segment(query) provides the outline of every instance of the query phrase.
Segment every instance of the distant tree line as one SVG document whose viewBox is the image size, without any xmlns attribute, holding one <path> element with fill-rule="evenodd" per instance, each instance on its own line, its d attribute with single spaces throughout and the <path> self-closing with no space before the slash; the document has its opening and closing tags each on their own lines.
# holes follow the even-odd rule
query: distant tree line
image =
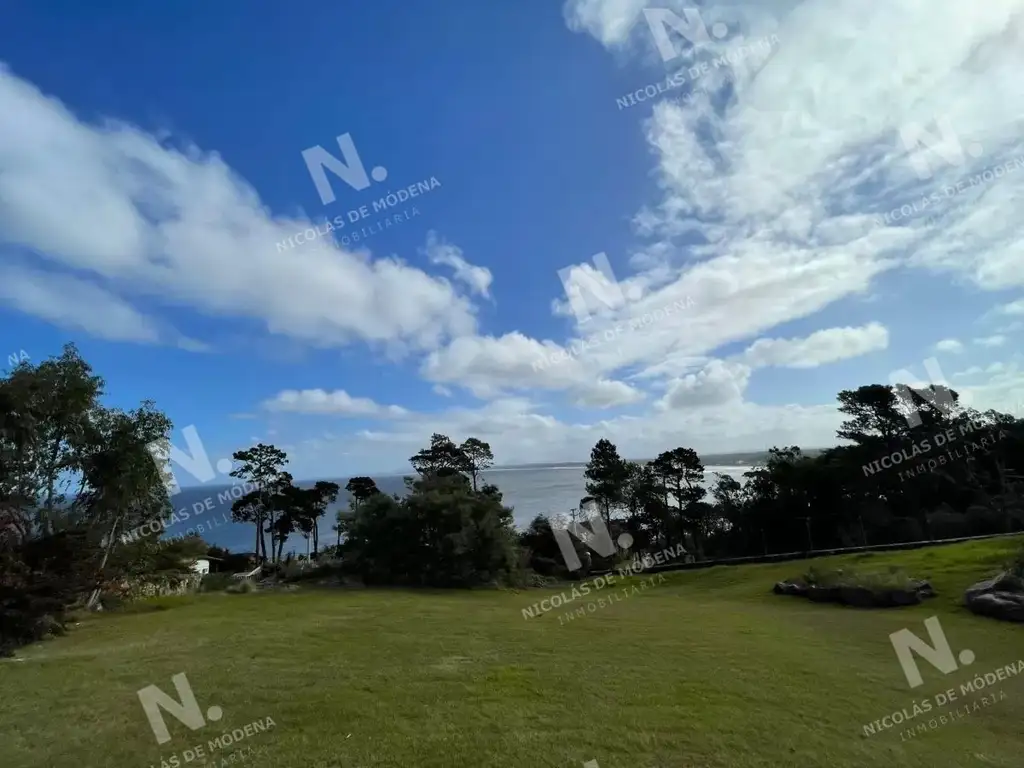
<svg viewBox="0 0 1024 768">
<path fill-rule="evenodd" d="M 536 583 L 536 578 L 569 575 L 554 530 L 598 516 L 613 540 L 630 544 L 598 557 L 580 540 L 569 536 L 584 573 L 642 553 L 684 546 L 696 558 L 720 558 L 1024 530 L 1024 423 L 1008 415 L 961 408 L 955 391 L 871 385 L 839 393 L 839 409 L 847 418 L 836 435 L 847 444 L 808 457 L 797 447 L 771 449 L 765 462 L 745 473 L 743 483 L 720 473 L 711 481 L 696 450 L 678 446 L 645 463 L 624 460 L 610 440 L 599 439 L 585 468 L 586 495 L 577 508 L 535 518 L 525 531 L 517 532 L 500 490 L 483 477 L 494 461 L 489 444 L 471 436 L 459 445 L 440 433 L 409 459 L 414 471 L 403 496 L 383 494 L 369 476 L 352 477 L 345 486 L 350 503 L 335 516 L 335 542 L 324 546 L 319 539 L 320 522 L 341 492 L 337 483 L 319 482 L 305 489 L 294 484 L 283 450 L 261 443 L 235 453 L 232 475 L 253 489 L 233 502 L 233 519 L 253 525 L 255 558 L 272 570 L 281 567 L 283 545 L 293 532 L 305 537 L 310 558 L 370 584 L 452 587 Z M 150 446 L 169 437 L 172 422 L 148 400 L 129 412 L 102 404 L 103 382 L 70 344 L 59 357 L 35 364 L 22 360 L 0 380 L 0 652 L 62 628 L 68 608 L 96 606 L 101 596 L 137 579 L 171 579 L 189 572 L 189 563 L 209 548 L 198 537 L 170 540 L 156 536 L 125 537 L 120 534 L 167 520 L 172 512 L 164 468 L 155 461 Z M 238 556 L 216 548 L 209 553 L 238 565 Z"/>
<path fill-rule="evenodd" d="M 580 510 L 589 507 L 602 518 L 613 539 L 629 532 L 633 550 L 662 549 L 684 542 L 697 558 L 742 557 L 1009 532 L 1024 530 L 1024 421 L 996 411 L 980 412 L 959 406 L 959 393 L 939 385 L 919 390 L 902 385 L 870 385 L 838 393 L 839 411 L 847 417 L 836 436 L 847 443 L 809 456 L 798 447 L 772 448 L 765 462 L 744 473 L 742 482 L 722 472 L 708 479 L 698 453 L 689 448 L 677 447 L 644 464 L 622 459 L 614 444 L 602 438 L 594 447 L 586 471 L 588 497 L 582 500 Z M 541 515 L 532 522 L 525 537 L 534 553 L 533 565 L 557 571 L 558 549 L 552 542 L 551 520 Z"/>
</svg>

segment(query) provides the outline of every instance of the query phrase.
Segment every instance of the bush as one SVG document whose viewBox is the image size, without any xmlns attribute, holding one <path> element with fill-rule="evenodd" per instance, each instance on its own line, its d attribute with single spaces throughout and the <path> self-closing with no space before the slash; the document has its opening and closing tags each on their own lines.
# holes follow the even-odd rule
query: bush
<svg viewBox="0 0 1024 768">
<path fill-rule="evenodd" d="M 895 566 L 885 571 L 859 572 L 844 569 L 824 570 L 811 567 L 803 577 L 790 581 L 777 583 L 773 591 L 777 594 L 805 597 L 815 602 L 833 602 L 855 607 L 870 608 L 916 605 L 926 598 L 936 596 L 928 581 L 913 580 Z"/>
<path fill-rule="evenodd" d="M 239 579 L 225 589 L 228 594 L 247 594 L 256 591 L 256 586 L 250 581 L 246 579 Z"/>
<path fill-rule="evenodd" d="M 891 567 L 886 571 L 853 571 L 845 569 L 823 570 L 811 566 L 801 581 L 808 586 L 825 588 L 860 587 L 875 590 L 907 589 L 913 590 L 917 582 L 897 567 Z"/>
<path fill-rule="evenodd" d="M 382 584 L 443 587 L 472 587 L 496 582 L 506 584 L 517 581 L 519 566 L 517 542 L 511 511 L 492 493 L 474 491 L 465 477 L 457 474 L 428 474 L 410 483 L 410 494 L 400 499 L 377 493 L 360 505 L 351 523 L 344 549 L 344 571 L 360 576 L 366 584 Z"/>
<path fill-rule="evenodd" d="M 0 656 L 10 655 L 15 648 L 63 632 L 67 622 L 66 611 L 80 595 L 87 594 L 93 583 L 90 563 L 80 554 L 94 546 L 83 530 L 67 530 L 45 538 L 32 538 L 16 542 L 0 541 Z"/>
<path fill-rule="evenodd" d="M 210 573 L 203 576 L 198 590 L 205 593 L 222 591 L 228 588 L 240 580 L 234 578 L 230 573 Z"/>
<path fill-rule="evenodd" d="M 285 570 L 284 581 L 295 582 L 328 578 L 341 575 L 345 572 L 341 560 L 322 559 L 314 561 L 302 561 Z"/>
</svg>

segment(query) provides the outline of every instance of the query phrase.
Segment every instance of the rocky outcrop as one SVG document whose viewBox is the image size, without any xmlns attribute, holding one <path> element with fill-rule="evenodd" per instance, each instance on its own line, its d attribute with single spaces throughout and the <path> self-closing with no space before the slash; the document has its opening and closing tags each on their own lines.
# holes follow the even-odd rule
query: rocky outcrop
<svg viewBox="0 0 1024 768">
<path fill-rule="evenodd" d="M 1024 622 L 1024 579 L 1004 571 L 993 578 L 976 583 L 965 591 L 965 605 L 975 614 L 1012 622 Z"/>
<path fill-rule="evenodd" d="M 913 580 L 904 588 L 893 588 L 871 587 L 853 584 L 846 586 L 831 586 L 809 585 L 799 581 L 785 581 L 776 583 L 773 589 L 775 594 L 805 597 L 814 602 L 831 602 L 861 608 L 895 607 L 920 604 L 924 599 L 935 596 L 935 591 L 927 581 Z"/>
</svg>

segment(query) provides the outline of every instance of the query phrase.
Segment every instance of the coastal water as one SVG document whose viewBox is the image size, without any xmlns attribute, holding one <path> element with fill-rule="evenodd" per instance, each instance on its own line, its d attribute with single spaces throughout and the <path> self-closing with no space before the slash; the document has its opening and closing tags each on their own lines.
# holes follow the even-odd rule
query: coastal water
<svg viewBox="0 0 1024 768">
<path fill-rule="evenodd" d="M 537 514 L 566 514 L 578 505 L 585 492 L 584 467 L 551 465 L 489 470 L 483 480 L 497 485 L 503 493 L 503 502 L 513 508 L 516 527 L 524 529 Z M 254 550 L 256 533 L 253 524 L 231 522 L 231 504 L 242 492 L 240 485 L 231 494 L 231 485 L 208 485 L 183 488 L 171 498 L 177 516 L 182 521 L 167 528 L 166 536 L 177 536 L 192 532 L 199 533 L 208 543 L 227 548 L 234 552 L 250 552 Z M 337 535 L 331 528 L 335 523 L 335 512 L 348 506 L 348 494 L 342 490 L 337 501 L 320 521 L 319 536 L 321 545 L 335 543 Z M 404 494 L 403 475 L 375 476 L 375 481 L 382 492 Z M 750 467 L 732 466 L 708 466 L 705 474 L 707 486 L 715 482 L 715 473 L 730 474 L 742 482 L 742 474 Z M 285 545 L 285 552 L 306 553 L 306 541 L 299 535 L 293 535 Z M 333 480 L 344 488 L 348 478 L 337 479 Z M 308 486 L 311 482 L 298 484 Z"/>
</svg>

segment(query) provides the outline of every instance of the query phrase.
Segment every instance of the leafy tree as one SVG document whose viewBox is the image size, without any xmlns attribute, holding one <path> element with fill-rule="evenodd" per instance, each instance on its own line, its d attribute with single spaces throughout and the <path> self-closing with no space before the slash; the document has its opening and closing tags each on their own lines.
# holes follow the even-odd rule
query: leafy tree
<svg viewBox="0 0 1024 768">
<path fill-rule="evenodd" d="M 296 527 L 307 541 L 307 556 L 309 556 L 309 543 L 312 538 L 313 554 L 315 558 L 319 547 L 318 531 L 320 518 L 326 514 L 327 507 L 336 500 L 340 488 L 335 482 L 319 481 L 311 488 L 302 488 L 292 485 L 285 488 L 282 493 L 285 499 L 283 516 L 288 518 L 289 524 L 281 523 L 280 526 L 283 531 L 287 526 Z"/>
<path fill-rule="evenodd" d="M 61 628 L 66 607 L 73 603 L 96 604 L 99 587 L 108 580 L 121 578 L 135 567 L 132 558 L 137 550 L 114 551 L 118 544 L 117 532 L 164 516 L 171 509 L 162 477 L 147 447 L 151 441 L 165 438 L 171 422 L 149 402 L 130 412 L 106 408 L 98 401 L 104 386 L 73 345 L 65 345 L 61 356 L 33 364 L 25 360 L 0 379 L 0 525 L 4 532 L 0 542 L 0 648 L 9 650 L 12 646 Z"/>
<path fill-rule="evenodd" d="M 357 476 L 349 479 L 344 489 L 351 495 L 357 507 L 360 503 L 368 499 L 375 494 L 380 492 L 375 482 L 372 478 L 363 476 Z"/>
<path fill-rule="evenodd" d="M 374 495 L 357 509 L 342 548 L 345 563 L 368 582 L 429 586 L 463 587 L 509 580 L 518 570 L 518 556 L 511 511 L 489 494 L 475 492 L 466 478 L 459 474 L 438 474 L 427 472 L 421 478 L 409 481 L 409 495 L 400 499 L 382 494 Z"/>
<path fill-rule="evenodd" d="M 591 451 L 590 460 L 586 467 L 584 474 L 586 478 L 586 491 L 594 500 L 606 524 L 610 522 L 612 509 L 622 504 L 629 470 L 626 464 L 619 455 L 616 446 L 606 439 L 601 438 Z"/>
<path fill-rule="evenodd" d="M 430 447 L 420 451 L 409 459 L 414 468 L 420 475 L 435 474 L 450 474 L 468 470 L 468 460 L 464 453 L 446 436 L 435 432 L 431 438 Z"/>
<path fill-rule="evenodd" d="M 652 470 L 675 500 L 680 525 L 692 535 L 699 554 L 701 554 L 707 527 L 707 508 L 700 505 L 707 492 L 703 485 L 704 475 L 704 468 L 697 453 L 691 448 L 680 447 L 661 453 L 652 463 Z"/>
<path fill-rule="evenodd" d="M 375 482 L 372 478 L 364 476 L 350 478 L 344 489 L 350 494 L 349 510 L 339 509 L 336 513 L 336 523 L 333 527 L 337 534 L 337 543 L 340 547 L 342 534 L 345 532 L 354 512 L 364 502 L 380 492 Z"/>
<path fill-rule="evenodd" d="M 275 521 L 280 501 L 276 496 L 291 482 L 291 477 L 282 468 L 289 462 L 285 453 L 272 445 L 260 444 L 234 453 L 232 458 L 241 465 L 231 471 L 231 476 L 253 484 L 256 488 L 235 501 L 232 506 L 233 518 L 236 522 L 253 522 L 256 527 L 256 556 L 267 560 L 264 523 L 268 526 L 267 530 L 274 536 L 276 530 Z"/>
<path fill-rule="evenodd" d="M 468 437 L 461 445 L 459 449 L 465 459 L 465 471 L 469 472 L 471 476 L 473 489 L 477 491 L 477 482 L 479 474 L 492 466 L 494 458 L 489 444 L 474 437 Z"/>
</svg>

